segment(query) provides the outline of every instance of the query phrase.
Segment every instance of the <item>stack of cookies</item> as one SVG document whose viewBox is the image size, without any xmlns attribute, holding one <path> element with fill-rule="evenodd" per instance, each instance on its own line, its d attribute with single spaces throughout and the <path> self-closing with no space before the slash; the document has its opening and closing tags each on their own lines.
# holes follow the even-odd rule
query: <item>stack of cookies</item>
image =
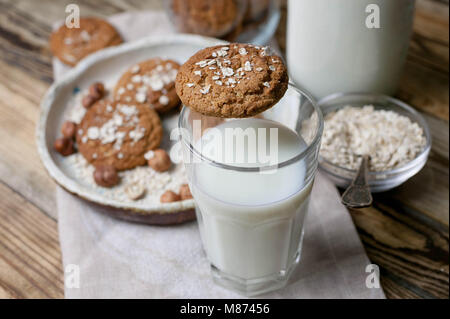
<svg viewBox="0 0 450 319">
<path fill-rule="evenodd" d="M 160 117 L 171 116 L 179 110 L 180 101 L 175 90 L 175 79 L 180 66 L 176 61 L 154 58 L 134 65 L 124 72 L 116 84 L 108 90 L 103 83 L 95 82 L 87 89 L 77 93 L 77 117 L 70 116 L 61 129 L 62 136 L 55 141 L 54 149 L 65 157 L 79 152 L 85 162 L 93 168 L 90 178 L 101 188 L 110 188 L 121 187 L 129 200 L 141 200 L 146 194 L 146 188 L 139 181 L 139 176 L 144 179 L 150 175 L 156 180 L 167 179 L 167 174 L 176 173 L 180 169 L 176 168 L 172 171 L 172 162 L 167 151 L 160 147 L 164 132 Z M 169 189 L 161 195 L 160 202 L 168 202 L 183 200 L 192 198 L 187 185 L 182 183 L 177 186 L 177 193 Z M 151 173 L 144 174 L 135 168 L 147 166 Z M 127 173 L 132 171 L 136 178 L 130 179 Z"/>
</svg>

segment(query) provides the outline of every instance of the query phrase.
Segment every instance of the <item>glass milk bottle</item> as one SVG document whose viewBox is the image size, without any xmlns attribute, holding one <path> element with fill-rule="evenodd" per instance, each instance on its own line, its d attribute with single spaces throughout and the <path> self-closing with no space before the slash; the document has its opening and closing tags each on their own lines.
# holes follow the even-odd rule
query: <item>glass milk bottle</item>
<svg viewBox="0 0 450 319">
<path fill-rule="evenodd" d="M 287 60 L 291 78 L 298 85 L 306 89 L 318 99 L 330 94 L 340 92 L 365 92 L 380 93 L 391 95 L 395 94 L 407 52 L 412 29 L 415 0 L 288 0 Z"/>
<path fill-rule="evenodd" d="M 210 263 L 213 276 L 216 283 L 247 295 L 254 295 L 285 286 L 291 272 L 300 259 L 303 234 L 303 228 L 316 169 L 318 152 L 323 126 L 322 116 L 315 102 L 291 85 L 284 97 L 273 107 L 255 118 L 237 119 L 221 119 L 202 115 L 187 107 L 183 107 L 179 122 L 184 152 L 184 161 L 187 170 L 190 188 L 196 203 L 196 213 L 203 245 Z"/>
</svg>

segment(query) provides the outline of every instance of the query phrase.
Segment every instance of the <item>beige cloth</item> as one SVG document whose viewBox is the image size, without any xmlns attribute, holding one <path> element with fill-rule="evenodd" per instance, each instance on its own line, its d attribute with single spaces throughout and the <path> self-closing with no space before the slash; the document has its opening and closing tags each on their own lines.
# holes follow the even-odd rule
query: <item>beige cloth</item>
<svg viewBox="0 0 450 319">
<path fill-rule="evenodd" d="M 209 265 L 203 250 L 196 222 L 173 227 L 156 227 L 129 223 L 114 219 L 100 212 L 109 208 L 100 208 L 73 196 L 58 187 L 57 193 L 59 232 L 64 267 L 75 265 L 79 267 L 79 288 L 65 287 L 66 298 L 238 298 L 243 297 L 214 284 L 209 272 Z M 367 273 L 365 271 L 369 262 L 348 212 L 340 203 L 338 192 L 332 183 L 318 173 L 313 190 L 309 214 L 307 218 L 301 263 L 294 272 L 288 286 L 278 291 L 262 295 L 267 298 L 385 298 L 381 288 L 366 288 Z M 127 13 L 111 17 L 111 21 L 128 40 L 132 40 L 149 35 L 150 30 L 156 33 L 172 33 L 169 22 L 163 14 L 156 12 L 139 13 Z M 67 70 L 58 61 L 54 61 L 54 69 L 56 80 Z M 73 268 L 68 267 L 66 275 L 73 275 Z"/>
</svg>

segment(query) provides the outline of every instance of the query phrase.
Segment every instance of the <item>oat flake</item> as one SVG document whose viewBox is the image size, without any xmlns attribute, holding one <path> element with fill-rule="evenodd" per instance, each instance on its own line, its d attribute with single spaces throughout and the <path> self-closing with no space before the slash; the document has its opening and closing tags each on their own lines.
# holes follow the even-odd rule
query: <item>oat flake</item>
<svg viewBox="0 0 450 319">
<path fill-rule="evenodd" d="M 159 98 L 159 103 L 163 105 L 167 105 L 169 102 L 169 98 L 167 96 L 163 95 Z"/>
<path fill-rule="evenodd" d="M 205 94 L 209 93 L 209 92 L 211 85 L 207 84 L 209 85 L 204 86 L 201 90 L 200 88 L 200 92 L 203 94 Z"/>
<path fill-rule="evenodd" d="M 360 162 L 360 155 L 370 154 L 370 171 L 385 171 L 401 167 L 415 158 L 422 152 L 426 144 L 426 139 L 422 128 L 407 117 L 393 111 L 383 110 L 376 110 L 371 104 L 361 108 L 348 106 L 329 114 L 325 117 L 324 128 L 320 153 L 324 157 L 336 165 L 351 169 L 357 169 Z"/>
</svg>

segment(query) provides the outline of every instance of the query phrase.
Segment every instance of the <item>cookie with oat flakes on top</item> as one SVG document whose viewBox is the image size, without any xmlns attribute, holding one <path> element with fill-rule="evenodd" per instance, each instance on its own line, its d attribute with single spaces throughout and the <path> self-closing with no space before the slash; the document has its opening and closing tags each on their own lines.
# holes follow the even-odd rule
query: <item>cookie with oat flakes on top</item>
<svg viewBox="0 0 450 319">
<path fill-rule="evenodd" d="M 112 165 L 119 171 L 130 169 L 146 164 L 145 154 L 149 151 L 159 147 L 163 135 L 163 131 L 159 116 L 156 111 L 144 105 L 139 104 L 133 105 L 129 105 L 114 101 L 104 99 L 97 102 L 87 111 L 77 128 L 76 139 L 79 151 L 87 161 L 95 166 L 104 165 Z"/>
<path fill-rule="evenodd" d="M 84 18 L 80 18 L 80 28 L 69 28 L 64 24 L 57 30 L 53 32 L 50 38 L 50 46 L 52 53 L 62 61 L 62 62 L 71 66 L 75 66 L 79 61 L 88 55 L 104 48 L 121 44 L 123 42 L 121 37 L 115 28 L 105 20 L 92 17 L 88 17 Z"/>
<path fill-rule="evenodd" d="M 228 45 L 222 45 L 206 48 L 193 55 L 179 70 L 176 81 L 176 91 L 183 104 L 205 115 L 226 118 L 241 118 L 254 116 L 268 109 L 278 102 L 286 92 L 289 80 L 287 70 L 281 58 L 270 54 L 267 47 L 261 47 L 248 44 L 233 43 Z"/>
<path fill-rule="evenodd" d="M 114 98 L 118 101 L 131 104 L 141 104 L 155 109 L 158 113 L 163 114 L 177 107 L 181 103 L 176 93 L 174 81 L 180 65 L 176 62 L 172 60 L 165 60 L 158 58 L 154 58 L 135 65 L 128 69 L 121 77 L 115 87 L 114 92 Z"/>
</svg>

